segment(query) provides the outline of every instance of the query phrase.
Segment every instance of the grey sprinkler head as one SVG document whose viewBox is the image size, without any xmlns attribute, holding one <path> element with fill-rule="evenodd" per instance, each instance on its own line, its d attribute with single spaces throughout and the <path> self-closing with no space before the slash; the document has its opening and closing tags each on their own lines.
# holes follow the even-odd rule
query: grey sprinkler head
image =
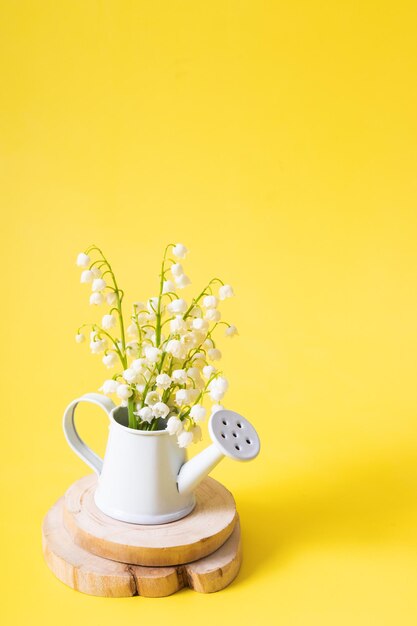
<svg viewBox="0 0 417 626">
<path fill-rule="evenodd" d="M 248 420 L 239 414 L 230 410 L 223 409 L 214 413 L 211 417 L 208 426 L 211 438 L 219 450 L 225 455 L 239 461 L 248 461 L 256 457 L 260 450 L 260 441 L 256 430 Z"/>
</svg>

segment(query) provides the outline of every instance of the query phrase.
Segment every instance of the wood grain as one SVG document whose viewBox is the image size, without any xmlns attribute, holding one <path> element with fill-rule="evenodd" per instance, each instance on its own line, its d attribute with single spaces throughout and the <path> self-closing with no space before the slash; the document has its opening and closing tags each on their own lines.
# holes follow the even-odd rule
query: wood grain
<svg viewBox="0 0 417 626">
<path fill-rule="evenodd" d="M 165 566 L 182 564 L 200 559 L 214 552 L 226 541 L 233 531 L 237 517 L 235 502 L 233 496 L 223 485 L 211 478 L 206 478 L 196 490 L 196 508 L 184 518 L 167 524 L 153 525 L 141 525 L 118 521 L 107 516 L 98 509 L 93 499 L 96 482 L 96 475 L 89 475 L 77 481 L 70 487 L 65 495 L 64 522 L 66 528 L 75 543 L 89 552 L 105 558 L 136 565 L 155 566 Z"/>
<path fill-rule="evenodd" d="M 237 575 L 241 564 L 241 545 L 239 520 L 237 519 L 232 534 L 222 546 L 212 554 L 192 563 L 166 567 L 148 567 L 128 564 L 106 559 L 92 554 L 75 544 L 63 524 L 64 498 L 61 498 L 50 510 L 44 520 L 42 532 L 44 557 L 49 567 L 58 579 L 70 587 L 84 593 L 96 596 L 115 597 L 126 597 L 138 595 L 149 597 L 161 597 L 170 595 L 183 588 L 188 586 L 198 592 L 207 593 L 219 591 L 231 583 Z"/>
</svg>

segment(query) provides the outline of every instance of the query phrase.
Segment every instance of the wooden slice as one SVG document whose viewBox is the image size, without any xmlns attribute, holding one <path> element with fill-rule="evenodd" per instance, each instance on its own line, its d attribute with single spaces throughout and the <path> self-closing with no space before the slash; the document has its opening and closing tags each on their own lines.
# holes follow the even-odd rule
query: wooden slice
<svg viewBox="0 0 417 626">
<path fill-rule="evenodd" d="M 241 551 L 240 528 L 238 518 L 230 537 L 219 549 L 209 556 L 189 564 L 166 567 L 149 567 L 127 564 L 103 558 L 90 553 L 74 543 L 63 523 L 64 498 L 61 498 L 49 511 L 44 520 L 42 532 L 44 556 L 47 564 L 57 578 L 70 587 L 89 595 L 112 597 L 125 597 L 137 595 L 148 597 L 161 597 L 170 595 L 187 586 L 201 593 L 209 593 L 221 590 L 231 583 L 237 575 L 241 562 Z"/>
<path fill-rule="evenodd" d="M 153 525 L 141 525 L 118 521 L 107 516 L 98 509 L 93 498 L 96 482 L 96 475 L 89 475 L 75 482 L 68 490 L 65 496 L 64 517 L 64 524 L 75 543 L 89 552 L 106 558 L 130 564 L 150 566 L 166 566 L 187 563 L 204 557 L 218 549 L 230 536 L 235 525 L 237 516 L 235 502 L 232 495 L 223 485 L 211 478 L 206 478 L 196 490 L 196 507 L 191 513 L 182 519 L 167 524 Z"/>
</svg>

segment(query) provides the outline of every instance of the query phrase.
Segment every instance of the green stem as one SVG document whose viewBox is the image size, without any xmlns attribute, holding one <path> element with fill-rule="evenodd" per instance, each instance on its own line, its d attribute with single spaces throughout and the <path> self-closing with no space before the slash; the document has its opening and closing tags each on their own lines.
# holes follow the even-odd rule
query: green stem
<svg viewBox="0 0 417 626">
<path fill-rule="evenodd" d="M 118 350 L 118 352 L 123 368 L 127 369 L 126 343 L 122 307 L 122 301 L 123 293 L 119 288 L 114 273 L 110 264 L 101 249 L 96 246 L 92 246 L 88 249 L 90 250 L 94 249 L 98 251 L 107 267 L 112 279 L 117 302 L 116 306 L 118 313 L 120 330 L 122 350 Z M 132 398 L 128 398 L 128 424 L 130 428 L 135 429 L 137 428 L 137 421 L 134 413 L 134 402 Z"/>
<path fill-rule="evenodd" d="M 197 398 L 194 403 L 195 404 L 199 403 L 203 398 L 206 393 L 208 392 L 208 388 L 210 384 L 215 378 L 219 376 L 220 372 L 217 372 L 211 376 Z M 181 416 L 184 418 L 191 419 L 189 416 L 192 407 L 189 407 L 186 412 Z"/>
<path fill-rule="evenodd" d="M 207 284 L 203 290 L 198 296 L 198 297 L 193 299 L 192 302 L 186 312 L 184 313 L 183 317 L 184 321 L 189 315 L 194 306 L 198 303 L 203 296 L 206 295 L 206 290 L 210 287 L 212 283 L 218 282 L 222 284 L 223 285 L 224 283 L 218 277 L 211 279 L 209 283 Z"/>
<path fill-rule="evenodd" d="M 154 375 L 157 368 L 154 365 L 154 367 L 150 373 L 149 378 L 145 386 L 142 396 L 141 408 L 145 407 L 145 399 L 151 385 L 152 379 Z"/>
<path fill-rule="evenodd" d="M 143 350 L 142 351 L 143 345 L 143 332 L 138 320 L 138 314 L 135 307 L 133 308 L 134 312 L 133 319 L 135 324 L 138 331 L 139 344 L 140 348 L 139 356 L 142 356 Z"/>
<path fill-rule="evenodd" d="M 165 275 L 165 262 L 168 249 L 174 244 L 168 244 L 165 250 L 161 266 L 160 281 L 160 287 L 158 300 L 158 304 L 156 314 L 156 322 L 155 339 L 156 347 L 160 347 L 161 335 L 161 305 L 163 286 Z"/>
<path fill-rule="evenodd" d="M 136 429 L 137 429 L 137 422 L 136 417 L 134 414 L 134 401 L 132 397 L 131 396 L 128 400 L 128 424 L 129 428 Z"/>
</svg>

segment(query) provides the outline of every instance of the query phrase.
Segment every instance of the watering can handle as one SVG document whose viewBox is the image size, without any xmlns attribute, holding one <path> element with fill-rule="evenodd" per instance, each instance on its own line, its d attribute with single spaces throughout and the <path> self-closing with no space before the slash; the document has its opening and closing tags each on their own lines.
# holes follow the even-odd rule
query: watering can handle
<svg viewBox="0 0 417 626">
<path fill-rule="evenodd" d="M 95 393 L 88 393 L 70 403 L 66 409 L 63 418 L 63 428 L 66 439 L 69 445 L 76 454 L 90 467 L 100 476 L 103 460 L 86 445 L 79 435 L 76 429 L 74 419 L 75 409 L 80 402 L 88 402 L 94 404 L 103 408 L 108 416 L 115 405 L 108 397 Z"/>
</svg>

